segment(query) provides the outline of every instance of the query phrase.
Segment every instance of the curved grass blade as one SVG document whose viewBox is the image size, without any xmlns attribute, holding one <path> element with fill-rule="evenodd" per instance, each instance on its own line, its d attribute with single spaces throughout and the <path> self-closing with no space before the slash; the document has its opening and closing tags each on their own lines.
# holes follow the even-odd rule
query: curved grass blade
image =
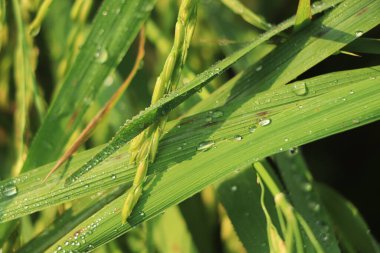
<svg viewBox="0 0 380 253">
<path fill-rule="evenodd" d="M 207 119 L 212 115 L 209 111 L 178 121 L 172 122 L 171 127 L 175 124 L 180 124 L 181 128 L 175 128 L 171 134 L 164 137 L 160 145 L 161 154 L 148 172 L 148 176 L 153 176 L 155 172 L 160 172 L 182 159 L 193 157 L 199 143 L 205 140 L 210 134 L 215 133 L 209 137 L 213 140 L 222 140 L 242 133 L 250 133 L 252 129 L 256 131 L 254 122 L 262 117 L 258 112 L 276 113 L 282 110 L 272 109 L 277 107 L 299 109 L 302 104 L 302 109 L 306 109 L 305 103 L 312 98 L 317 99 L 341 87 L 345 88 L 353 85 L 364 86 L 368 83 L 376 83 L 376 78 L 380 78 L 380 67 L 373 68 L 359 69 L 360 70 L 339 72 L 305 80 L 308 84 L 308 95 L 300 96 L 293 92 L 293 85 L 281 87 L 275 95 L 272 91 L 258 93 L 252 100 L 230 116 L 226 122 L 222 122 L 226 114 L 218 118 L 214 124 L 208 124 Z M 67 187 L 64 186 L 64 178 L 57 173 L 53 174 L 45 184 L 42 179 L 50 169 L 52 165 L 44 166 L 13 179 L 5 180 L 0 183 L 1 200 L 0 205 L 0 223 L 10 220 L 62 203 L 122 184 L 131 182 L 134 175 L 133 167 L 129 165 L 128 146 L 122 148 L 109 159 L 94 169 L 91 174 L 84 175 L 80 182 Z M 82 152 L 75 156 L 65 169 L 69 172 L 74 171 L 93 155 L 100 151 L 104 147 L 100 146 L 91 150 Z M 295 146 L 294 144 L 289 144 L 282 139 L 282 143 L 286 144 L 283 149 Z M 308 134 L 317 138 L 321 133 L 310 132 L 306 130 Z M 346 94 L 357 96 L 354 89 L 349 89 Z M 244 121 L 234 115 L 247 115 Z M 202 157 L 207 157 L 208 151 L 197 154 Z M 351 124 L 347 126 L 339 126 L 345 129 L 357 126 Z M 11 190 L 15 190 L 11 196 L 4 195 Z M 219 110 L 228 110 L 230 106 L 225 106 Z M 355 123 L 359 125 L 363 123 L 358 118 Z M 224 143 L 236 143 L 232 139 Z M 332 130 L 327 130 L 327 134 L 333 134 Z M 287 131 L 279 131 L 286 136 Z M 290 135 L 297 135 L 297 132 L 291 132 Z M 358 109 L 353 108 L 353 112 L 357 113 Z M 286 137 L 292 142 L 291 136 Z M 278 151 L 275 147 L 272 152 Z M 343 101 L 338 100 L 336 104 Z M 215 129 L 219 130 L 214 133 Z"/>
<path fill-rule="evenodd" d="M 42 125 L 39 129 L 31 145 L 23 170 L 27 171 L 31 169 L 55 160 L 59 157 L 73 132 L 81 121 L 91 102 L 105 79 L 118 65 L 134 40 L 143 23 L 147 18 L 154 5 L 155 0 L 145 0 L 127 1 L 111 0 L 109 1 L 104 1 L 96 16 L 88 37 L 66 77 L 60 89 L 50 107 Z"/>
<path fill-rule="evenodd" d="M 251 48 L 265 40 L 269 37 L 292 25 L 292 20 L 288 20 L 279 28 L 275 28 L 262 36 L 249 47 L 239 51 L 209 70 L 200 75 L 190 84 L 185 87 L 181 88 L 179 92 L 161 100 L 159 104 L 153 106 L 133 120 L 129 130 L 132 134 L 136 135 L 144 126 L 147 121 L 152 122 L 157 118 L 165 108 L 174 104 L 179 103 L 187 96 L 186 91 L 197 90 L 199 84 L 203 85 L 208 79 L 214 76 L 217 69 L 220 70 L 229 66 Z M 34 191 L 34 196 L 40 196 L 37 198 L 29 198 L 29 201 L 33 203 L 40 201 L 45 198 L 45 205 L 53 205 L 57 203 L 61 203 L 65 201 L 63 197 L 56 197 L 66 192 L 70 192 L 74 187 L 62 187 L 62 184 L 55 184 L 53 180 L 60 178 L 55 176 L 51 182 L 41 186 L 41 178 L 43 178 L 39 172 L 34 174 L 35 176 L 31 182 L 29 181 L 28 186 L 34 186 L 42 192 L 48 188 L 50 192 L 54 189 L 52 196 L 49 194 L 42 196 Z M 210 102 L 206 101 L 198 107 L 195 107 L 195 110 L 200 107 L 199 111 L 205 108 L 214 108 L 216 100 L 220 101 L 220 104 L 224 104 L 229 99 L 234 99 L 234 95 L 232 98 L 228 97 L 232 89 L 236 85 L 235 89 L 238 94 L 247 90 L 245 87 L 252 83 L 252 75 L 249 71 L 246 71 L 244 75 L 240 75 L 224 86 L 223 92 L 215 92 L 210 98 Z M 351 79 L 344 81 L 359 80 L 363 76 L 376 76 L 377 73 L 370 70 L 360 70 L 344 74 Z M 77 194 L 71 194 L 69 198 L 74 198 L 79 195 L 96 191 L 100 184 L 92 182 L 87 189 L 79 187 Z M 273 79 L 267 79 L 267 76 L 258 75 L 258 78 L 254 75 L 257 79 L 254 82 L 261 83 L 263 87 L 272 85 Z M 293 49 L 284 53 L 280 46 L 281 53 L 276 54 L 277 59 L 284 59 L 288 54 L 292 55 L 299 52 L 297 48 L 291 47 Z M 38 207 L 25 210 L 20 210 L 14 209 L 14 218 L 23 213 L 29 213 L 38 210 L 42 207 L 41 202 Z M 297 69 L 291 68 L 288 72 L 285 82 L 296 77 L 301 72 Z M 80 163 L 87 160 L 74 160 L 72 166 L 69 166 L 68 174 L 75 171 Z M 282 69 L 277 64 L 272 64 L 273 69 L 266 73 L 271 76 Z M 104 172 L 104 178 L 111 178 L 111 174 L 117 174 L 116 166 L 113 173 L 109 169 L 105 174 Z M 79 158 L 89 159 L 95 153 L 85 152 L 86 156 L 84 155 Z M 81 179 L 79 185 L 85 186 L 89 183 L 89 179 Z M 105 169 L 112 167 L 109 163 L 105 163 L 98 167 Z M 13 217 L 9 214 L 4 214 L 0 219 L 7 220 Z M 299 58 L 292 63 L 299 63 L 304 62 L 304 58 Z M 256 86 L 257 90 L 250 91 L 255 94 L 263 89 L 260 87 Z M 12 180 L 3 182 L 5 188 L 8 184 L 12 185 Z M 320 77 L 328 79 L 332 78 L 329 74 L 324 77 Z M 315 52 L 315 47 L 312 47 L 310 53 Z M 359 78 L 356 74 L 364 72 Z M 120 155 L 125 153 L 125 149 L 122 149 Z M 251 71 L 257 74 L 255 67 Z M 10 205 L 6 201 L 3 206 Z M 24 202 L 24 205 L 29 206 L 30 204 Z M 111 182 L 106 181 L 105 186 Z M 357 27 L 352 27 L 353 31 Z M 28 191 L 32 192 L 31 187 Z M 357 9 L 352 11 L 356 13 Z M 346 15 L 352 15 L 351 12 Z M 320 29 L 314 32 L 320 32 Z M 285 83 L 276 83 L 278 85 Z M 16 202 L 17 205 L 22 202 Z M 314 61 L 319 62 L 315 58 Z M 127 170 L 130 166 L 126 166 Z M 250 99 L 253 96 L 249 95 Z M 93 149 L 98 151 L 100 149 Z M 263 69 L 259 74 L 264 71 Z M 44 172 L 46 176 L 46 171 Z"/>
<path fill-rule="evenodd" d="M 173 129 L 173 136 L 169 133 L 162 149 L 164 154 L 171 154 L 171 159 L 162 162 L 163 170 L 159 170 L 160 159 L 158 157 L 154 167 L 155 175 L 150 178 L 150 182 L 130 218 L 130 224 L 122 225 L 118 216 L 125 196 L 122 196 L 98 212 L 95 216 L 79 225 L 76 229 L 81 231 L 87 243 L 79 246 L 63 246 L 68 237 L 63 238 L 49 250 L 52 251 L 61 246 L 66 250 L 87 250 L 95 248 L 119 236 L 128 231 L 138 224 L 159 214 L 170 206 L 177 204 L 210 184 L 222 179 L 237 167 L 246 166 L 256 160 L 278 152 L 279 150 L 301 145 L 329 135 L 380 119 L 379 102 L 380 87 L 377 80 L 367 80 L 331 90 L 327 93 L 303 100 L 303 108 L 299 110 L 297 101 L 280 107 L 278 114 L 270 114 L 271 124 L 257 128 L 253 134 L 249 134 L 248 129 L 254 119 L 254 115 L 247 113 L 251 105 L 244 106 L 239 113 L 234 114 L 230 119 L 235 118 L 234 131 L 230 128 L 225 132 L 219 127 L 219 132 L 209 138 L 215 141 L 216 148 L 205 152 L 197 151 L 197 147 L 203 138 L 190 140 L 186 135 L 176 138 L 175 132 L 183 131 L 190 132 L 185 123 L 181 125 L 181 129 Z M 243 137 L 241 141 L 219 139 L 215 137 L 223 131 L 225 136 L 234 136 L 238 131 Z M 197 136 L 195 129 L 200 129 L 204 132 L 204 119 L 203 117 L 197 128 L 194 122 L 190 125 L 191 135 Z M 178 147 L 178 143 L 182 143 L 186 139 L 187 143 L 186 147 L 173 156 Z M 343 93 L 350 97 L 345 100 L 341 99 Z M 188 156 L 193 153 L 190 160 L 183 157 Z M 284 143 L 284 138 L 289 138 L 288 142 Z M 354 90 L 354 94 L 349 93 Z M 92 224 L 96 224 L 95 228 Z"/>
<path fill-rule="evenodd" d="M 68 187 L 64 187 L 64 178 L 58 173 L 53 174 L 44 184 L 42 180 L 49 170 L 51 169 L 52 165 L 46 165 L 30 172 L 24 174 L 14 179 L 5 180 L 0 183 L 1 192 L 14 186 L 18 188 L 18 194 L 9 199 L 3 197 L 0 203 L 0 222 L 14 219 L 24 215 L 29 214 L 47 207 L 61 203 L 111 187 L 117 186 L 118 184 L 130 182 L 133 176 L 133 166 L 129 165 L 129 160 L 128 147 L 123 147 L 103 163 L 92 170 L 91 174 L 84 175 L 79 182 Z M 311 96 L 318 96 L 335 89 L 340 86 L 346 86 L 351 84 L 364 82 L 369 79 L 374 80 L 379 77 L 380 67 L 373 67 L 350 71 L 346 71 L 329 74 L 306 80 L 308 91 L 307 96 L 300 96 L 294 93 L 294 85 L 290 85 L 281 87 L 282 92 L 275 94 L 271 91 L 261 92 L 258 89 L 256 96 L 252 98 L 250 103 L 246 103 L 246 106 L 251 106 L 250 111 L 263 111 L 268 110 L 267 113 L 272 112 L 271 108 L 281 105 L 302 100 Z M 76 171 L 83 163 L 104 148 L 104 146 L 100 146 L 91 150 L 82 152 L 75 156 L 65 169 L 69 173 Z M 202 127 L 210 116 L 209 112 L 198 115 L 183 120 L 191 127 L 200 131 L 199 142 L 202 141 L 202 129 L 197 129 L 197 125 Z M 239 134 L 240 128 L 235 129 L 237 130 L 218 131 L 216 138 L 225 138 L 225 133 Z M 189 138 L 194 139 L 195 135 L 182 133 L 184 128 L 180 127 L 181 132 L 176 133 L 183 138 Z M 225 124 L 240 124 L 232 116 Z M 172 154 L 167 154 L 162 151 L 161 159 L 170 159 Z M 204 133 L 211 131 L 209 128 L 215 127 L 215 124 L 211 124 L 204 129 Z M 157 162 L 153 164 L 154 170 L 159 170 L 160 166 Z M 170 138 L 179 139 L 167 136 L 162 140 L 165 144 L 165 139 L 170 142 Z M 244 126 L 247 128 L 254 127 L 252 120 L 251 124 Z M 148 176 L 152 174 L 153 169 L 148 171 Z M 227 113 L 226 111 L 220 120 L 226 117 Z M 298 107 L 303 105 L 303 103 L 299 102 Z M 171 124 L 178 124 L 177 120 Z M 163 150 L 164 144 L 159 150 Z M 176 152 L 180 153 L 181 150 L 177 150 Z"/>
</svg>

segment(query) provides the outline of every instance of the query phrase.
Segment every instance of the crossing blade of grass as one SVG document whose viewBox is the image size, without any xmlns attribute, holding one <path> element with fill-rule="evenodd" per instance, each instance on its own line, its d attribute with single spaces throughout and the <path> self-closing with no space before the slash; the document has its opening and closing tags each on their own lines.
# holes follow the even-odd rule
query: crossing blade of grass
<svg viewBox="0 0 380 253">
<path fill-rule="evenodd" d="M 357 252 L 380 253 L 380 248 L 377 241 L 371 236 L 369 228 L 357 209 L 347 200 L 328 186 L 319 184 L 318 187 L 318 191 L 320 192 L 321 198 L 327 209 L 332 219 L 336 233 L 340 239 L 342 246 L 346 251 L 352 253 Z"/>
<path fill-rule="evenodd" d="M 116 186 L 124 182 L 126 183 L 130 182 L 133 176 L 133 168 L 129 163 L 128 147 L 126 145 L 100 165 L 93 169 L 91 173 L 84 175 L 80 182 L 67 187 L 64 186 L 64 178 L 62 174 L 58 173 L 53 174 L 44 184 L 42 180 L 47 173 L 51 169 L 52 165 L 46 165 L 13 179 L 4 180 L 0 184 L 0 188 L 4 191 L 13 187 L 17 187 L 18 193 L 12 198 L 7 199 L 4 195 L 0 205 L 0 222 L 11 220 L 19 217 L 45 208 L 54 205 L 78 198 L 104 189 Z M 349 85 L 353 83 L 361 83 L 366 81 L 370 78 L 378 78 L 380 67 L 374 67 L 351 71 L 339 72 L 325 75 L 304 81 L 308 83 L 308 96 L 318 96 L 336 88 L 336 85 Z M 281 87 L 283 92 L 274 94 L 270 91 L 257 94 L 246 106 L 251 106 L 250 110 L 259 111 L 264 111 L 276 106 L 282 105 L 290 102 L 302 101 L 305 97 L 294 94 L 294 85 Z M 99 147 L 86 151 L 80 153 L 72 159 L 62 171 L 68 174 L 76 170 L 86 161 L 101 150 L 104 146 Z M 204 113 L 199 116 L 196 115 L 187 119 L 190 128 L 192 124 L 203 124 L 210 115 L 209 113 Z M 170 159 L 172 154 L 161 151 L 163 153 L 157 159 Z M 157 162 L 152 165 L 154 169 L 148 171 L 148 175 L 152 175 L 152 171 L 159 170 L 160 166 Z M 217 138 L 223 138 L 226 133 L 221 130 L 217 132 Z M 217 125 L 212 124 L 204 130 L 206 135 L 210 130 Z M 239 134 L 240 128 L 232 130 L 231 134 Z M 239 124 L 232 118 L 226 123 L 233 124 Z M 171 126 L 178 123 L 178 121 L 174 121 Z M 165 143 L 165 139 L 170 138 L 166 136 L 162 141 Z M 199 136 L 199 142 L 202 141 L 202 136 Z M 299 102 L 299 106 L 303 106 L 303 103 Z M 162 150 L 164 146 L 160 146 L 160 150 Z M 253 126 L 251 123 L 247 128 Z M 184 138 L 190 134 L 185 134 Z M 182 126 L 179 130 L 183 131 Z M 176 152 L 180 153 L 181 149 Z M 198 118 L 198 122 L 194 120 Z"/>
<path fill-rule="evenodd" d="M 308 69 L 335 53 L 345 44 L 347 44 L 356 39 L 356 32 L 367 26 L 372 27 L 376 26 L 380 21 L 377 13 L 380 8 L 378 1 L 351 1 L 349 0 L 320 19 L 314 20 L 302 34 L 298 33 L 289 38 L 287 42 L 279 46 L 261 61 L 239 74 L 214 93 L 208 99 L 203 101 L 191 109 L 193 113 L 200 111 L 204 108 L 210 109 L 219 105 L 224 104 L 240 96 L 240 100 L 246 100 L 250 98 L 256 89 L 262 90 L 283 85 L 294 79 Z M 256 84 L 261 84 L 259 89 Z M 218 104 L 214 103 L 218 100 Z M 372 10 L 373 12 L 367 13 Z"/>
<path fill-rule="evenodd" d="M 225 60 L 212 67 L 200 75 L 192 82 L 170 96 L 159 101 L 159 103 L 151 107 L 143 113 L 134 118 L 128 128 L 132 136 L 135 135 L 144 128 L 144 125 L 154 121 L 160 115 L 162 111 L 167 111 L 167 109 L 179 103 L 202 85 L 217 74 L 219 73 L 241 57 L 252 48 L 274 35 L 289 27 L 293 24 L 294 19 L 290 19 L 282 24 L 266 33 L 257 40 L 247 47 L 242 49 Z M 206 101 L 199 106 L 194 108 L 201 111 L 205 108 L 211 108 L 215 107 L 215 101 L 219 101 L 223 105 L 231 93 L 232 88 L 236 86 L 237 94 L 247 90 L 248 84 L 252 84 L 252 73 L 256 73 L 253 77 L 257 77 L 256 82 L 264 86 L 272 85 L 273 79 L 260 75 L 265 71 L 271 78 L 275 71 L 281 71 L 283 67 L 282 68 L 275 64 L 269 64 L 267 68 L 257 73 L 254 67 L 251 71 L 246 71 L 244 75 L 239 75 L 238 78 L 234 78 L 231 82 L 223 87 L 222 92 L 216 92 L 210 97 L 210 101 Z M 35 172 L 34 183 L 29 185 L 34 185 L 39 190 L 48 189 L 52 190 L 52 185 L 55 190 L 55 196 L 45 195 L 46 200 L 46 205 L 52 205 L 64 202 L 63 198 L 56 197 L 61 193 L 69 191 L 74 188 L 68 187 L 61 189 L 63 185 L 57 185 L 51 181 L 44 186 L 38 180 L 44 177 Z M 275 51 L 283 52 L 274 55 L 279 59 L 283 59 L 285 56 L 300 53 L 298 48 L 290 47 L 292 48 L 284 47 L 289 50 L 288 55 L 281 47 Z M 296 77 L 301 71 L 296 68 L 292 68 L 287 71 L 288 75 L 282 79 L 282 83 L 276 81 L 277 85 L 288 81 Z M 78 191 L 79 195 L 96 191 L 100 184 L 96 184 L 92 183 L 89 188 Z M 78 159 L 73 161 L 72 166 L 69 166 L 68 173 L 72 172 L 71 168 L 78 168 L 77 165 L 86 161 Z M 346 76 L 350 76 L 351 80 L 358 79 L 357 72 L 346 73 Z M 292 64 L 300 64 L 306 61 L 302 58 L 297 58 Z M 41 202 L 39 208 L 30 208 L 23 214 L 42 209 Z M 99 166 L 104 169 L 113 167 L 108 163 L 104 163 Z M 369 70 L 366 71 L 362 70 L 358 72 L 364 71 L 368 75 L 377 75 Z M 89 158 L 96 153 L 85 153 L 89 156 L 80 156 Z M 71 194 L 69 198 L 77 198 L 77 194 Z M 317 47 L 312 47 L 310 53 L 314 53 Z M 255 86 L 259 88 L 254 93 L 263 89 L 259 86 Z M 325 57 L 325 55 L 319 54 L 317 56 Z M 331 78 L 328 74 L 325 79 Z M 125 153 L 125 148 L 120 152 Z M 108 178 L 113 173 L 108 173 Z M 356 27 L 352 27 L 352 30 L 356 30 Z M 321 30 L 315 30 L 316 34 Z M 80 180 L 86 184 L 86 180 Z M 40 196 L 36 192 L 34 196 Z M 318 62 L 319 60 L 314 59 L 314 62 Z M 352 13 L 356 13 L 356 8 Z M 353 15 L 349 11 L 348 15 Z M 126 165 L 126 170 L 130 167 Z M 310 50 L 306 47 L 305 51 Z M 11 218 L 9 215 L 6 220 Z M 45 175 L 48 173 L 44 170 Z M 285 62 L 285 66 L 289 63 Z M 29 204 L 25 203 L 24 204 L 29 206 Z M 2 219 L 6 218 L 3 215 Z M 248 94 L 249 98 L 252 96 Z M 100 149 L 93 149 L 98 151 Z M 51 168 L 49 164 L 47 167 Z M 57 181 L 57 177 L 52 177 L 55 178 Z"/>
<path fill-rule="evenodd" d="M 291 19 L 264 34 L 246 47 L 240 50 L 216 64 L 196 77 L 194 80 L 184 87 L 177 90 L 167 97 L 159 100 L 156 104 L 148 108 L 143 112 L 124 124 L 104 149 L 96 155 L 83 166 L 68 178 L 66 184 L 69 185 L 78 180 L 84 174 L 88 172 L 106 159 L 117 150 L 124 145 L 152 123 L 168 113 L 168 112 L 204 86 L 210 80 L 222 72 L 257 46 L 271 37 L 285 29 Z M 287 62 L 275 60 L 276 64 L 272 63 L 263 73 L 268 74 L 267 76 L 258 75 L 258 78 L 269 78 L 270 82 L 277 77 L 273 72 L 281 76 L 275 81 L 279 84 L 283 84 L 295 78 L 294 73 L 300 74 L 307 69 L 307 66 L 301 69 L 297 65 L 292 71 L 288 71 L 284 77 L 280 75 L 284 72 L 282 68 L 287 68 L 291 63 L 294 65 L 300 64 L 300 59 L 292 62 L 294 55 L 291 54 L 302 49 L 302 41 L 307 39 L 315 33 L 321 31 L 320 23 L 315 23 L 315 28 L 311 34 L 297 36 L 295 40 L 301 40 L 301 44 L 294 51 L 294 46 L 287 47 L 285 46 L 275 52 L 290 57 Z M 326 25 L 330 22 L 338 27 L 343 26 L 342 23 L 337 23 L 337 20 L 332 18 L 337 14 L 344 17 L 361 9 L 372 4 L 375 11 L 378 3 L 373 3 L 369 0 L 361 5 L 357 6 L 354 1 L 351 0 L 349 4 L 344 5 L 328 15 L 326 19 Z M 321 54 L 308 62 L 310 67 L 321 61 L 341 47 L 342 43 L 337 44 L 331 41 L 328 45 L 331 50 L 327 50 L 325 54 Z M 380 20 L 374 19 L 364 19 L 365 26 L 360 27 L 364 30 L 371 28 L 380 22 Z M 337 39 L 347 39 L 346 44 L 354 39 L 349 34 L 341 33 L 337 33 Z M 313 48 L 309 48 L 301 51 L 305 54 L 310 54 Z M 369 13 L 368 17 L 373 17 L 371 16 L 376 11 Z M 349 27 L 351 31 L 355 29 L 355 27 Z M 276 59 L 273 55 L 269 60 Z M 319 40 L 322 41 L 323 35 Z M 290 49 L 285 52 L 284 49 Z M 267 85 L 272 83 L 266 83 Z"/>
<path fill-rule="evenodd" d="M 87 39 L 65 78 L 60 90 L 55 97 L 49 108 L 48 112 L 31 145 L 23 170 L 27 171 L 31 169 L 55 160 L 59 157 L 73 132 L 81 121 L 85 112 L 105 79 L 118 65 L 134 40 L 143 23 L 147 18 L 154 5 L 155 0 L 145 0 L 127 1 L 121 2 L 117 0 L 104 1 L 96 16 Z"/>
<path fill-rule="evenodd" d="M 159 176 L 161 171 L 166 170 L 167 166 L 171 168 L 164 175 L 172 171 L 177 167 L 180 174 L 171 184 L 181 183 L 181 191 L 170 189 L 170 183 L 166 184 L 164 193 L 170 196 L 170 192 L 177 192 L 183 197 L 176 197 L 174 201 L 185 198 L 188 194 L 182 195 L 184 190 L 189 189 L 203 182 L 204 178 L 193 178 L 188 182 L 181 172 L 184 168 L 189 167 L 199 169 L 189 174 L 196 176 L 199 173 L 209 173 L 202 169 L 206 163 L 214 165 L 209 172 L 214 181 L 219 179 L 235 168 L 241 166 L 246 157 L 250 161 L 260 158 L 260 153 L 263 157 L 273 152 L 278 152 L 278 150 L 300 145 L 296 138 L 300 134 L 309 141 L 330 134 L 362 124 L 375 119 L 357 118 L 359 114 L 377 116 L 367 110 L 374 109 L 370 96 L 366 97 L 357 92 L 356 87 L 368 90 L 369 94 L 376 97 L 376 93 L 367 87 L 365 83 L 376 83 L 376 79 L 372 79 L 368 77 L 378 77 L 378 68 L 373 70 L 365 69 L 356 71 L 356 75 L 350 75 L 346 72 L 337 73 L 347 83 L 339 83 L 343 86 L 349 86 L 337 90 L 331 99 L 324 98 L 330 93 L 326 93 L 336 86 L 337 74 L 330 75 L 314 79 L 321 81 L 313 84 L 309 81 L 309 95 L 322 102 L 331 109 L 340 109 L 338 116 L 344 111 L 348 119 L 344 122 L 335 122 L 337 128 L 332 129 L 327 126 L 333 120 L 323 121 L 327 125 L 316 124 L 306 121 L 305 125 L 311 127 L 304 130 L 296 129 L 302 121 L 297 113 L 304 113 L 298 107 L 300 103 L 305 97 L 294 94 L 291 87 L 284 87 L 288 92 L 278 92 L 280 94 L 293 96 L 292 105 L 284 105 L 281 111 L 286 108 L 294 118 L 287 117 L 289 124 L 283 119 L 284 123 L 274 130 L 276 119 L 272 117 L 273 124 L 267 130 L 274 129 L 260 139 L 259 129 L 251 136 L 246 134 L 254 121 L 259 118 L 250 112 L 244 121 L 239 117 L 231 117 L 231 125 L 221 129 L 210 139 L 219 140 L 239 135 L 244 135 L 244 143 L 255 134 L 254 142 L 241 150 L 242 154 L 236 153 L 238 141 L 226 141 L 220 144 L 233 145 L 234 152 L 222 152 L 220 156 L 208 157 L 213 154 L 211 151 L 198 153 L 189 160 L 182 160 L 194 153 L 199 143 L 204 139 L 204 135 L 214 131 L 209 128 L 219 127 L 215 124 L 205 128 L 204 125 L 210 114 L 206 112 L 183 121 L 180 128 L 175 128 L 172 136 L 166 136 L 163 140 L 159 150 L 163 150 L 162 155 L 157 157 L 157 161 L 148 173 L 151 177 L 155 171 Z M 131 182 L 133 175 L 133 170 L 125 168 L 125 164 L 128 159 L 124 148 L 112 158 L 95 169 L 92 174 L 74 187 L 70 188 L 63 187 L 63 182 L 59 183 L 59 175 L 53 175 L 47 185 L 41 185 L 41 176 L 49 170 L 50 166 L 32 171 L 15 179 L 2 182 L 1 189 L 9 189 L 16 184 L 18 192 L 14 197 L 1 202 L 2 221 L 13 219 L 18 217 L 55 204 L 65 202 L 71 199 L 110 187 L 127 182 Z M 349 109 L 343 106 L 342 94 L 349 94 L 354 90 L 354 97 L 365 99 L 368 103 L 366 110 L 359 110 L 359 104 L 353 104 Z M 270 90 L 264 97 L 257 96 L 253 104 L 264 103 L 257 110 L 262 112 L 273 107 L 268 101 L 277 101 Z M 311 98 L 304 100 L 314 106 L 309 108 L 306 104 L 302 104 L 306 116 L 310 111 L 315 112 L 316 107 L 320 112 L 317 121 L 321 121 L 328 115 L 318 103 L 311 103 Z M 70 169 L 74 170 L 98 150 L 92 150 L 79 154 L 70 165 Z M 121 204 L 114 203 L 111 210 L 115 217 L 115 222 L 120 220 L 116 211 L 120 210 Z M 253 106 L 249 104 L 242 108 L 244 115 L 253 110 Z M 142 211 L 141 206 L 146 206 L 143 199 L 135 213 Z M 231 164 L 223 162 L 226 158 L 229 154 Z M 282 146 L 285 137 L 289 138 L 289 142 Z M 159 206 L 164 208 L 170 204 L 159 204 Z M 162 201 L 170 201 L 165 197 L 160 197 Z M 279 137 L 275 135 L 276 131 L 284 136 Z M 188 142 L 189 133 L 194 137 Z M 149 213 L 144 209 L 146 216 L 150 217 Z M 134 215 L 133 222 L 139 215 Z M 271 152 L 263 152 L 269 148 Z M 221 149 L 218 143 L 217 151 Z M 223 165 L 228 165 L 228 168 L 223 168 Z M 352 118 L 356 124 L 352 125 Z M 270 140 L 276 136 L 276 140 Z M 108 166 L 113 170 L 107 170 Z M 322 128 L 317 131 L 316 127 Z M 190 133 L 188 128 L 193 129 Z M 146 199 L 145 193 L 142 198 Z M 209 160 L 202 162 L 205 158 Z M 352 102 L 352 97 L 348 100 Z M 273 142 L 277 146 L 271 145 Z M 185 168 L 183 173 L 187 173 Z M 156 198 L 154 203 L 158 203 Z"/>
<path fill-rule="evenodd" d="M 166 139 L 162 141 L 162 157 L 158 156 L 157 161 L 153 166 L 154 172 L 149 181 L 140 201 L 131 215 L 129 224 L 122 225 L 119 217 L 124 195 L 108 205 L 92 217 L 77 227 L 73 231 L 80 231 L 86 242 L 78 246 L 70 246 L 77 241 L 66 236 L 49 249 L 48 253 L 60 247 L 66 250 L 88 250 L 99 246 L 119 236 L 128 231 L 138 224 L 159 214 L 170 206 L 177 204 L 210 184 L 218 181 L 234 171 L 236 167 L 247 166 L 256 160 L 278 152 L 283 149 L 301 145 L 347 129 L 380 119 L 379 100 L 380 88 L 376 79 L 369 79 L 337 88 L 326 93 L 304 99 L 302 109 L 298 108 L 298 103 L 294 101 L 285 105 L 270 108 L 279 112 L 270 114 L 270 125 L 258 127 L 253 134 L 249 134 L 249 128 L 255 120 L 260 120 L 263 111 L 259 110 L 254 113 L 247 113 L 252 109 L 252 105 L 246 105 L 228 119 L 236 122 L 229 129 L 218 128 L 219 132 L 211 131 L 218 123 L 205 130 L 205 121 L 209 112 L 199 115 L 197 126 L 196 119 L 190 123 L 186 123 L 190 119 L 184 119 L 179 129 L 175 128 L 167 134 Z M 198 145 L 205 139 L 204 133 L 210 130 L 208 139 L 214 141 L 216 147 L 202 153 Z M 178 152 L 178 147 L 186 141 L 187 145 Z M 243 137 L 239 141 L 233 137 L 238 133 Z M 203 133 L 203 137 L 198 137 L 197 129 Z M 315 92 L 310 86 L 310 95 Z M 176 136 L 177 132 L 182 132 L 182 136 Z M 164 158 L 164 154 L 169 154 L 170 158 Z M 68 239 L 69 245 L 63 245 Z M 221 108 L 223 112 L 229 108 Z M 189 139 L 189 134 L 194 137 Z M 346 95 L 346 99 L 341 98 Z M 289 141 L 285 142 L 286 137 Z M 226 123 L 222 125 L 227 127 Z"/>
</svg>

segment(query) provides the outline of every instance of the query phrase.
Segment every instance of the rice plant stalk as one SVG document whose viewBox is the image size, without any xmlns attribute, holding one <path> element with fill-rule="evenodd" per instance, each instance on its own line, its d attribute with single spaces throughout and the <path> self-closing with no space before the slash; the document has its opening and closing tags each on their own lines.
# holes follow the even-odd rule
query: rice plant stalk
<svg viewBox="0 0 380 253">
<path fill-rule="evenodd" d="M 188 49 L 195 28 L 197 9 L 197 0 L 184 0 L 181 4 L 175 28 L 174 44 L 167 58 L 162 71 L 160 75 L 157 79 L 152 97 L 151 104 L 155 103 L 166 94 L 176 89 L 179 81 L 186 58 Z M 132 140 L 130 148 L 130 155 L 131 153 L 130 163 L 137 164 L 137 171 L 132 185 L 125 200 L 122 212 L 122 222 L 124 223 L 131 213 L 142 193 L 142 186 L 150 163 L 154 162 L 157 152 L 158 144 L 167 120 L 167 115 Z"/>
</svg>

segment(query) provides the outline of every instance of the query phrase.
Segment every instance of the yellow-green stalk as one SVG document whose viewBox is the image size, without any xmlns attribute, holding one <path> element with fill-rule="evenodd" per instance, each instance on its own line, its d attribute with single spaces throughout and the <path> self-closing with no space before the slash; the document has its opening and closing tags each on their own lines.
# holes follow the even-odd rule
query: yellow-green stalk
<svg viewBox="0 0 380 253">
<path fill-rule="evenodd" d="M 53 0 L 44 0 L 39 9 L 36 16 L 32 22 L 29 27 L 29 32 L 32 36 L 36 36 L 39 32 L 40 30 L 41 24 L 43 20 L 46 15 L 49 8 Z"/>
<path fill-rule="evenodd" d="M 188 49 L 193 33 L 195 27 L 197 10 L 197 4 L 198 0 L 183 0 L 181 4 L 175 28 L 175 32 L 174 43 L 165 63 L 162 71 L 156 82 L 151 101 L 152 104 L 156 103 L 163 96 L 176 88 L 179 82 L 181 74 L 186 58 Z M 131 213 L 142 193 L 142 185 L 146 176 L 149 164 L 153 162 L 157 152 L 158 144 L 167 120 L 167 115 L 158 122 L 151 126 L 131 141 L 130 150 L 131 157 L 130 162 L 137 165 L 137 171 L 132 185 L 127 195 L 122 212 L 122 222 L 124 223 Z"/>
</svg>

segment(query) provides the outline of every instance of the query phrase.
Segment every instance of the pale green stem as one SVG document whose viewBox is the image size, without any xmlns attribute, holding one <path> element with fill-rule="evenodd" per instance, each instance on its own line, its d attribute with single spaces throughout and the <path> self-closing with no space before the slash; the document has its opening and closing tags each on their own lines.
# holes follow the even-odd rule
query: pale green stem
<svg viewBox="0 0 380 253">
<path fill-rule="evenodd" d="M 198 0 L 183 0 L 180 8 L 179 13 L 175 27 L 175 34 L 173 46 L 167 58 L 162 71 L 156 82 L 151 101 L 151 105 L 155 103 L 166 94 L 176 89 L 179 82 L 186 58 L 188 49 L 193 33 L 196 21 L 197 4 Z M 130 150 L 131 156 L 130 161 L 137 164 L 137 171 L 132 186 L 129 190 L 127 196 L 122 212 L 122 222 L 125 222 L 130 215 L 142 193 L 142 185 L 146 176 L 149 164 L 153 162 L 157 153 L 158 144 L 167 120 L 167 116 L 164 117 L 144 131 L 131 142 Z"/>
<path fill-rule="evenodd" d="M 41 25 L 42 22 L 47 13 L 48 9 L 50 6 L 53 0 L 45 0 L 39 9 L 35 18 L 32 22 L 29 27 L 29 32 L 32 36 L 36 36 L 39 33 Z"/>
</svg>

